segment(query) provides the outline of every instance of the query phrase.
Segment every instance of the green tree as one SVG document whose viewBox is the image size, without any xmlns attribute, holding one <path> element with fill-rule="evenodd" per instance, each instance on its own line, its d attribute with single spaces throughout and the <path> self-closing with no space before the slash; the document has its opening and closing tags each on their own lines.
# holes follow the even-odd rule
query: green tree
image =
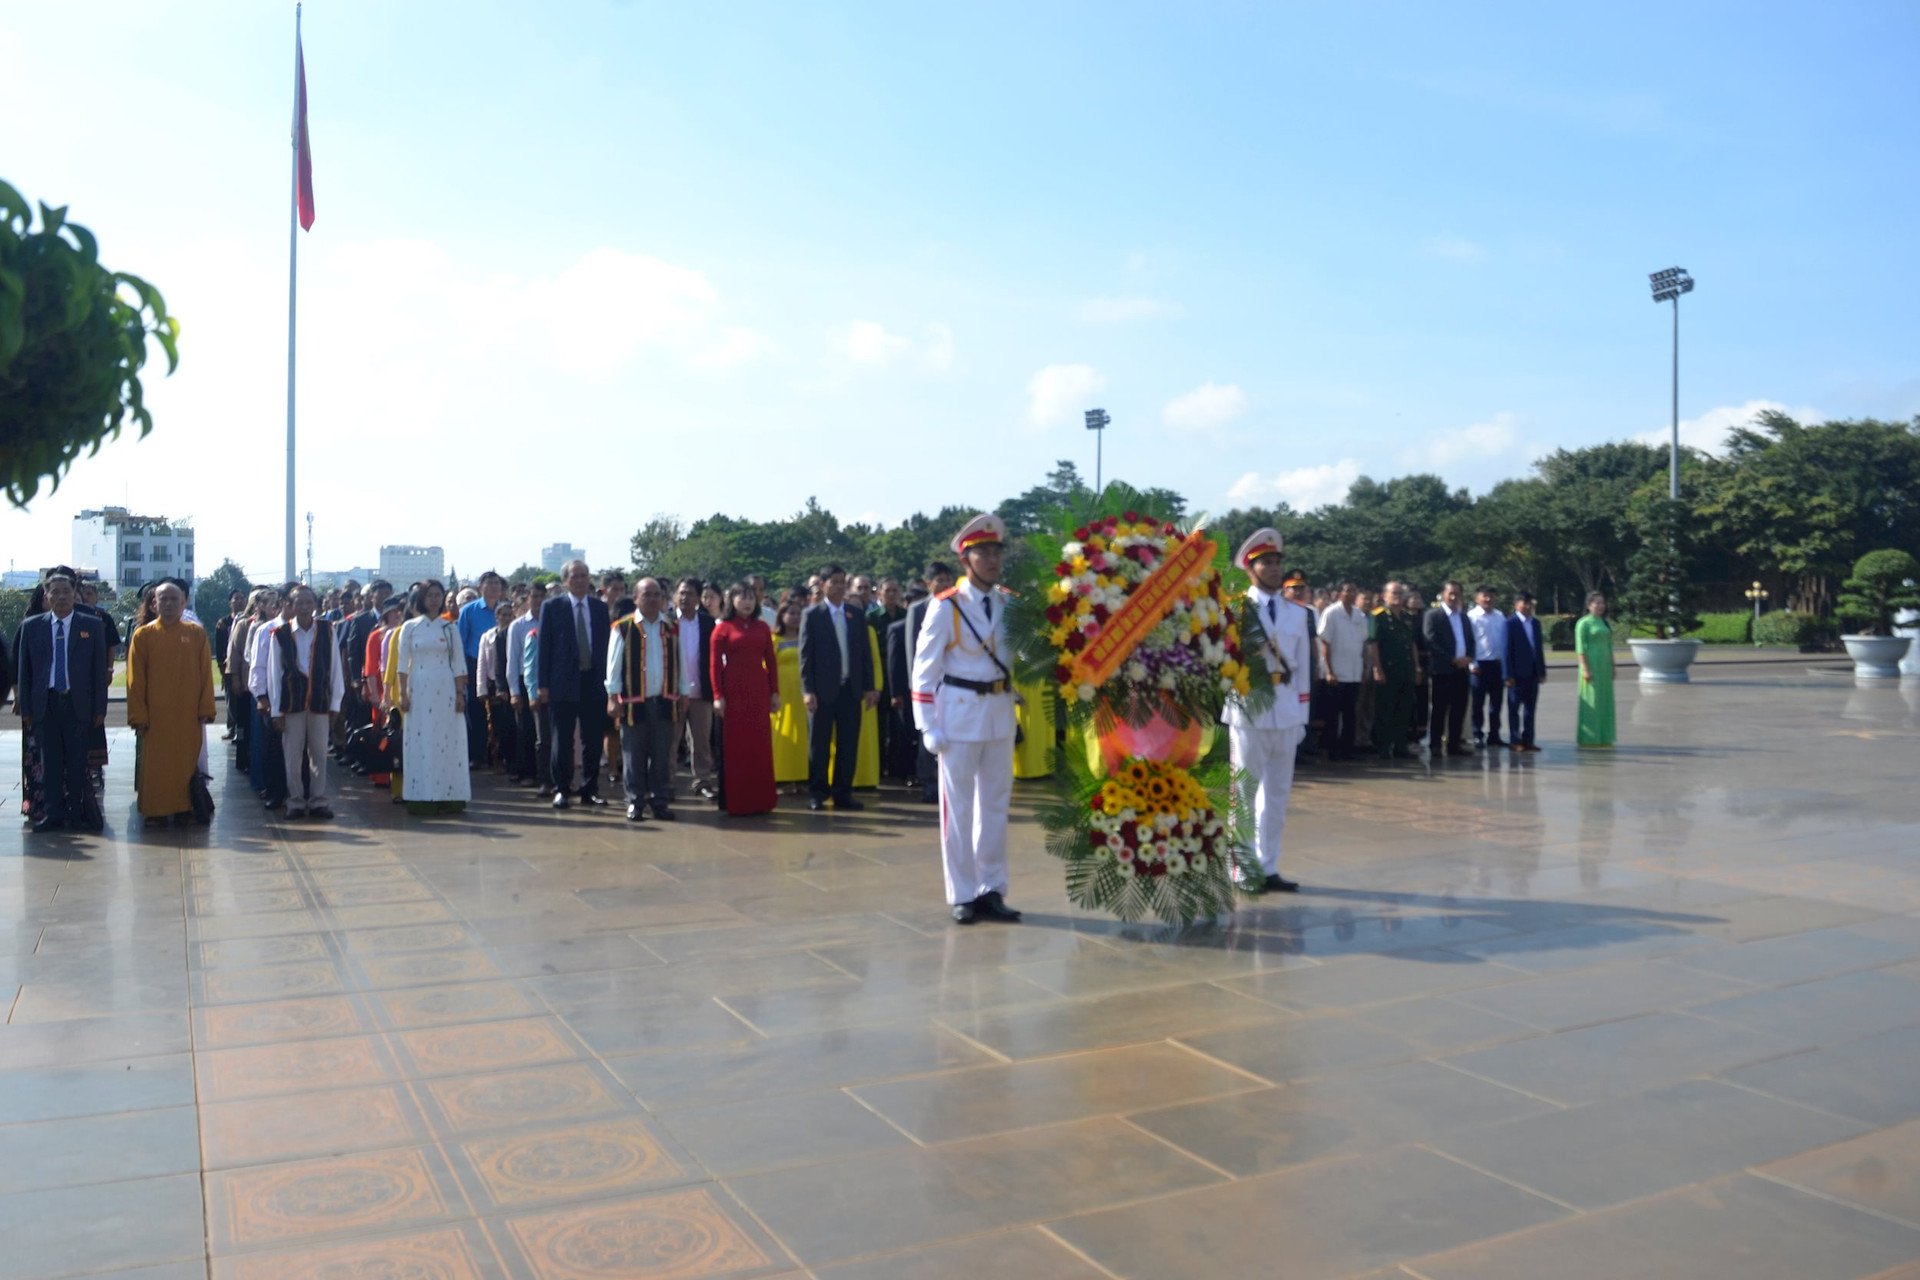
<svg viewBox="0 0 1920 1280">
<path fill-rule="evenodd" d="M 138 277 L 100 266 L 96 239 L 86 228 L 66 221 L 66 209 L 39 205 L 39 229 L 33 230 L 33 210 L 16 189 L 0 181 L 0 482 L 14 506 L 25 508 L 44 483 L 54 488 L 82 453 L 92 456 L 130 420 L 139 425 L 141 438 L 153 429 L 140 378 L 150 337 L 162 347 L 171 373 L 177 365 L 177 321 L 167 314 L 161 293 Z"/>
<path fill-rule="evenodd" d="M 1861 557 L 1844 583 L 1836 612 L 1841 620 L 1859 627 L 1863 633 L 1885 636 L 1892 635 L 1896 615 L 1903 610 L 1920 610 L 1920 561 L 1905 551 L 1885 549 L 1868 552 Z"/>
<path fill-rule="evenodd" d="M 1546 508 L 1546 534 L 1555 543 L 1565 568 L 1577 579 L 1582 595 L 1595 591 L 1612 591 L 1625 576 L 1626 561 L 1641 542 L 1628 520 L 1628 509 L 1635 493 L 1652 478 L 1666 474 L 1669 463 L 1667 451 L 1636 442 L 1615 442 L 1574 450 L 1558 450 L 1536 463 L 1537 474 L 1551 487 L 1551 499 Z"/>
<path fill-rule="evenodd" d="M 630 554 L 636 573 L 643 576 L 655 575 L 666 558 L 686 536 L 686 529 L 678 517 L 666 514 L 655 514 L 633 536 L 630 546 Z"/>
<path fill-rule="evenodd" d="M 1627 631 L 1630 636 L 1635 622 L 1650 625 L 1659 639 L 1678 639 L 1700 625 L 1694 608 L 1699 593 L 1692 572 L 1694 517 L 1686 502 L 1669 498 L 1662 484 L 1645 487 L 1630 504 L 1629 521 L 1640 540 L 1640 546 L 1627 558 L 1624 581 L 1616 588 L 1615 603 L 1628 622 Z"/>
<path fill-rule="evenodd" d="M 194 590 L 192 604 L 195 612 L 209 630 L 222 617 L 226 615 L 228 597 L 232 591 L 251 593 L 254 585 L 246 576 L 240 566 L 228 559 L 223 559 L 222 563 L 198 583 Z"/>
<path fill-rule="evenodd" d="M 0 637 L 4 638 L 11 654 L 15 634 L 24 617 L 30 601 L 30 592 L 12 588 L 0 588 Z"/>
</svg>

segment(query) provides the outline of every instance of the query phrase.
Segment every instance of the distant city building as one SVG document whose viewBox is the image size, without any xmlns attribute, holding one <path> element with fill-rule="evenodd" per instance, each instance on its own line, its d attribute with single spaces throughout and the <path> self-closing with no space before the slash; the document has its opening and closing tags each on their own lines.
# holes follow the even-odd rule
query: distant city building
<svg viewBox="0 0 1920 1280">
<path fill-rule="evenodd" d="M 428 579 L 445 580 L 445 550 L 438 546 L 386 545 L 379 548 L 379 576 L 391 582 L 397 591 L 404 591 L 409 584 Z"/>
<path fill-rule="evenodd" d="M 195 581 L 194 531 L 188 521 L 133 514 L 123 507 L 108 506 L 97 510 L 84 510 L 73 518 L 73 567 L 96 569 L 101 581 L 120 591 L 162 578 L 177 577 L 191 584 Z"/>
<path fill-rule="evenodd" d="M 30 590 L 40 582 L 42 575 L 40 570 L 7 570 L 0 574 L 0 588 L 24 590 Z"/>
<path fill-rule="evenodd" d="M 585 558 L 584 550 L 567 543 L 556 543 L 542 549 L 540 555 L 541 569 L 546 572 L 558 573 L 569 560 Z"/>
<path fill-rule="evenodd" d="M 349 569 L 335 571 L 315 570 L 309 584 L 317 591 L 331 590 L 340 586 L 350 579 L 363 587 L 381 575 L 368 567 L 357 566 Z"/>
</svg>

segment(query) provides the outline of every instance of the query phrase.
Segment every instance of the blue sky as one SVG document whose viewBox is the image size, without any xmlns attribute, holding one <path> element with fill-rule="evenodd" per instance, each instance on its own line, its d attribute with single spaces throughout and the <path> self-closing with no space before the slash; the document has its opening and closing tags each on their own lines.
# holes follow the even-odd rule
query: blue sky
<svg viewBox="0 0 1920 1280">
<path fill-rule="evenodd" d="M 442 543 L 462 572 L 532 560 L 543 543 L 571 540 L 605 563 L 650 514 L 779 516 L 814 496 L 843 516 L 888 522 L 949 503 L 988 503 L 1035 483 L 1059 456 L 1093 465 L 1082 409 L 1108 409 L 1107 474 L 1180 488 L 1197 508 L 1337 499 L 1353 475 L 1430 470 L 1479 491 L 1551 448 L 1666 431 L 1670 319 L 1648 300 L 1646 273 L 1678 263 L 1700 282 L 1682 304 L 1682 429 L 1703 447 L 1764 404 L 1816 418 L 1920 413 L 1918 224 L 1920 6 L 1904 3 L 1604 6 L 973 4 L 961 6 L 410 3 L 312 0 L 305 25 L 319 220 L 301 240 L 301 511 L 314 510 L 316 567 L 372 563 L 380 542 Z M 228 554 L 262 577 L 280 570 L 291 4 L 78 0 L 0 10 L 0 176 L 94 229 L 107 262 L 158 283 L 183 323 L 181 372 L 150 389 L 155 434 L 109 447 L 26 513 L 0 513 L 0 559 L 26 566 L 66 557 L 72 512 L 108 501 L 197 521 L 203 570 Z"/>
</svg>

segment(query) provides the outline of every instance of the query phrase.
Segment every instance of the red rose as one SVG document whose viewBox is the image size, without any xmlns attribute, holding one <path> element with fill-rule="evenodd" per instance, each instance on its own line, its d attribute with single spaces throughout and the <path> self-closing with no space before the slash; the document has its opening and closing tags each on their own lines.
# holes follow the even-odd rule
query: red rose
<svg viewBox="0 0 1920 1280">
<path fill-rule="evenodd" d="M 1163 527 L 1163 534 L 1169 536 L 1174 535 L 1176 531 L 1175 526 L 1170 522 L 1166 522 Z"/>
<path fill-rule="evenodd" d="M 1098 623 L 1103 625 L 1110 619 L 1110 612 L 1104 604 L 1093 604 L 1091 613 Z"/>
<path fill-rule="evenodd" d="M 1058 625 L 1064 618 L 1064 609 L 1058 605 L 1051 605 L 1046 610 L 1045 615 L 1049 623 Z"/>
<path fill-rule="evenodd" d="M 1071 668 L 1065 664 L 1057 664 L 1054 671 L 1056 681 L 1063 684 L 1069 683 L 1072 678 Z"/>
<path fill-rule="evenodd" d="M 1070 633 L 1066 639 L 1065 646 L 1070 652 L 1078 652 L 1083 649 L 1086 643 L 1086 638 L 1083 632 L 1077 630 Z"/>
<path fill-rule="evenodd" d="M 1129 523 L 1135 523 L 1139 522 L 1140 518 L 1138 514 L 1131 510 L 1124 512 L 1124 520 Z"/>
<path fill-rule="evenodd" d="M 1069 576 L 1071 572 L 1070 566 L 1064 562 L 1056 563 L 1055 569 L 1056 575 L 1063 578 Z"/>
<path fill-rule="evenodd" d="M 1101 847 L 1105 846 L 1107 842 L 1104 833 L 1098 832 L 1091 832 L 1089 838 L 1089 842 L 1092 847 Z"/>
<path fill-rule="evenodd" d="M 1097 812 L 1103 809 L 1103 801 L 1102 797 L 1099 793 L 1095 793 L 1090 800 L 1090 807 Z"/>
<path fill-rule="evenodd" d="M 1088 528 L 1083 526 L 1075 530 L 1073 536 L 1076 541 L 1084 542 L 1091 536 Z"/>
</svg>

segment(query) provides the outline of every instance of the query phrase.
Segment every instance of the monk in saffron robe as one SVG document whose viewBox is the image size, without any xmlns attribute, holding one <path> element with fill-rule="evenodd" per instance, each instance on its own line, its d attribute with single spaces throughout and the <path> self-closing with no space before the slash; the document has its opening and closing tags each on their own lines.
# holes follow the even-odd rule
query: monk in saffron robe
<svg viewBox="0 0 1920 1280">
<path fill-rule="evenodd" d="M 172 583 L 163 583 L 155 592 L 159 617 L 135 630 L 128 648 L 127 722 L 141 737 L 140 766 L 136 783 L 139 810 L 144 820 L 152 821 L 190 812 L 189 786 L 200 759 L 204 730 L 215 718 L 211 650 L 204 628 L 184 619 L 185 593 Z"/>
</svg>

